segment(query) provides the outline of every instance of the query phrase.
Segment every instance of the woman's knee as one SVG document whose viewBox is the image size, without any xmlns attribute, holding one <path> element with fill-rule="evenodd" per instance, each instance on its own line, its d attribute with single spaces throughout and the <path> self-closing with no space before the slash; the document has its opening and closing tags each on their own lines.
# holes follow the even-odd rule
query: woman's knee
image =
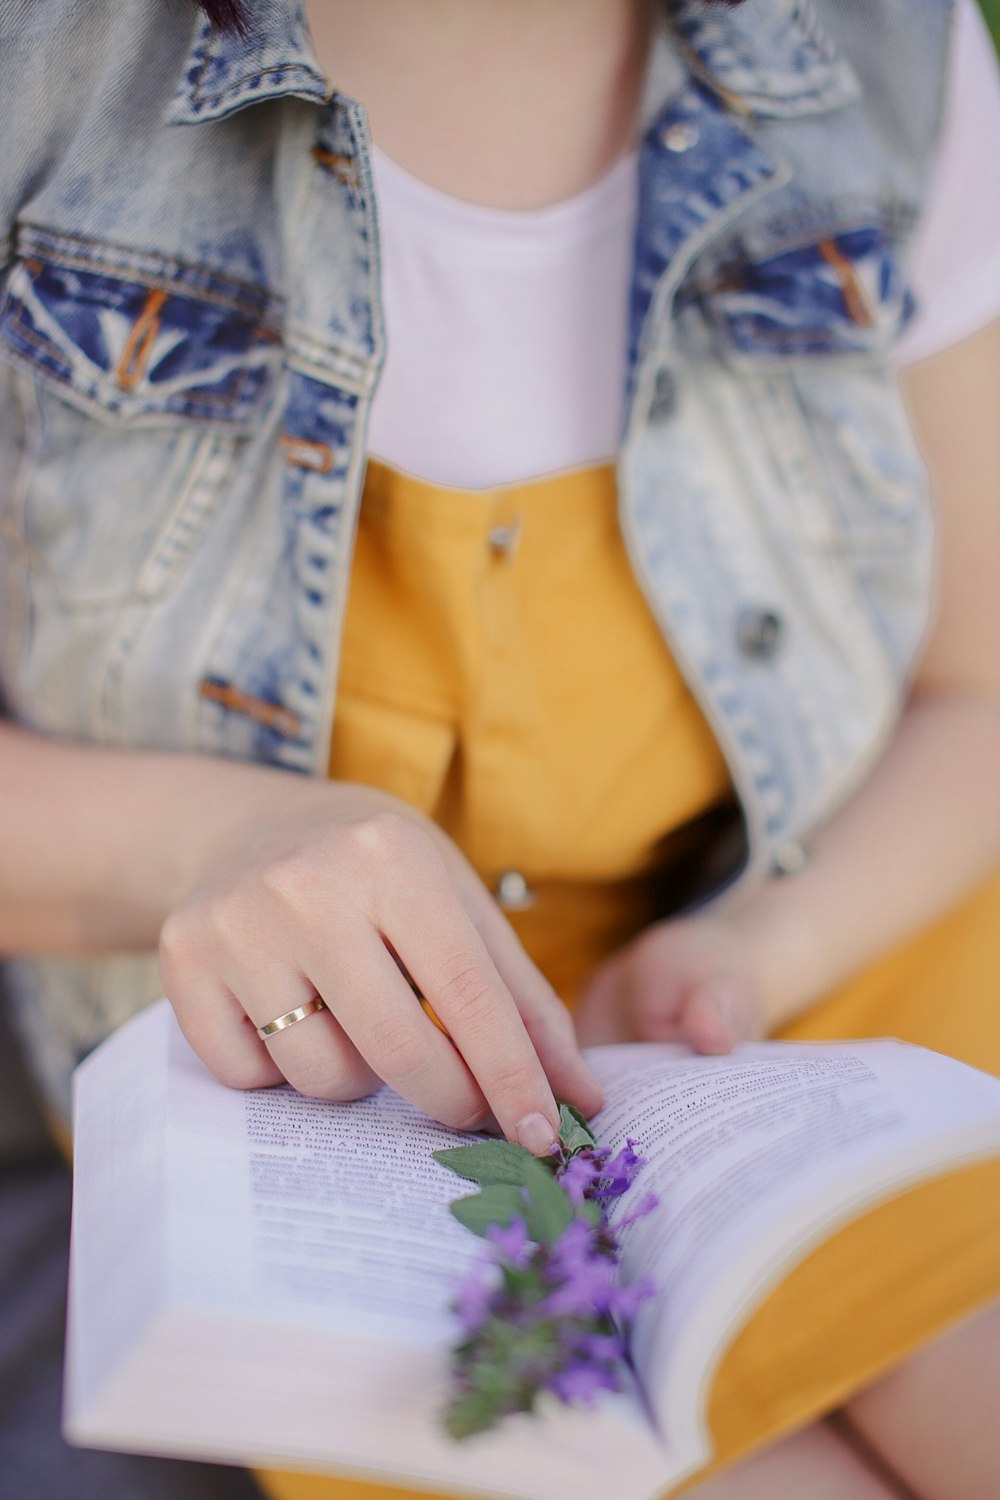
<svg viewBox="0 0 1000 1500">
<path fill-rule="evenodd" d="M 844 1404 L 844 1417 L 922 1500 L 995 1500 L 1000 1493 L 1000 1425 L 997 1421 L 997 1392 L 1000 1388 L 1000 1303 L 999 1299 L 924 1348 Z"/>
<path fill-rule="evenodd" d="M 800 1500 L 807 1494 L 810 1500 L 902 1500 L 904 1492 L 879 1475 L 853 1444 L 828 1421 L 822 1419 L 735 1464 L 685 1493 L 685 1500 Z"/>
</svg>

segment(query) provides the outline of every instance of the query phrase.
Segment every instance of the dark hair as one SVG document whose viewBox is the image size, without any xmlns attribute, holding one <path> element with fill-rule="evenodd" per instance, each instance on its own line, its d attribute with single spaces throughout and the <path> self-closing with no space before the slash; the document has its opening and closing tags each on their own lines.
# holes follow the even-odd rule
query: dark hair
<svg viewBox="0 0 1000 1500">
<path fill-rule="evenodd" d="M 245 34 L 250 28 L 250 21 L 248 0 L 195 0 L 196 4 L 207 14 L 214 26 L 221 30 L 233 30 Z M 732 6 L 743 3 L 743 0 L 705 0 L 711 4 L 720 3 Z"/>
<path fill-rule="evenodd" d="M 216 28 L 244 33 L 250 28 L 246 0 L 195 0 L 201 9 L 206 13 Z"/>
</svg>

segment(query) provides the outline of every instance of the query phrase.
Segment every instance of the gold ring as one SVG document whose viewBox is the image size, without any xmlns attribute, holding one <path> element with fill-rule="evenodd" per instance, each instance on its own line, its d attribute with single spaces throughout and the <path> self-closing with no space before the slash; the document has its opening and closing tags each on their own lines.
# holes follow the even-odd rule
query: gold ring
<svg viewBox="0 0 1000 1500">
<path fill-rule="evenodd" d="M 449 1040 L 453 1040 L 450 1033 L 433 1008 L 428 1000 L 414 988 L 420 1005 L 423 1011 L 432 1022 Z"/>
<path fill-rule="evenodd" d="M 268 1023 L 257 1028 L 257 1034 L 262 1040 L 266 1040 L 278 1032 L 314 1014 L 327 1008 L 322 998 L 317 995 L 303 1005 L 280 1016 Z"/>
</svg>

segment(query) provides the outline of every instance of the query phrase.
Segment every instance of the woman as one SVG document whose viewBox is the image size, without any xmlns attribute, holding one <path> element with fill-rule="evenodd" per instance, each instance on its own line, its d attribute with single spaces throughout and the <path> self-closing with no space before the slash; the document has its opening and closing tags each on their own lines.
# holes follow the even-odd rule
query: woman
<svg viewBox="0 0 1000 1500">
<path fill-rule="evenodd" d="M 782 0 L 745 9 L 578 0 L 331 0 L 252 7 L 243 30 L 215 31 L 150 0 L 85 14 L 55 1 L 4 6 L 6 293 L 3 314 L 4 589 L 0 649 L 9 722 L 2 731 L 1 928 L 25 1028 L 57 1110 L 74 1060 L 157 989 L 150 949 L 191 1043 L 222 1079 L 241 1088 L 287 1080 L 318 1097 L 355 1098 L 383 1078 L 440 1120 L 467 1127 L 492 1114 L 507 1134 L 540 1153 L 554 1134 L 554 1093 L 592 1111 L 601 1102 L 554 991 L 578 1000 L 582 1039 L 676 1037 L 713 1052 L 751 1035 L 856 1035 L 890 1029 L 1000 1072 L 1000 1036 L 985 1004 L 949 1005 L 941 975 L 987 952 L 996 902 L 998 708 L 993 587 L 1000 458 L 991 417 L 1000 353 L 999 300 L 983 289 L 903 378 L 937 493 L 939 602 L 931 628 L 931 512 L 890 360 L 911 312 L 905 274 L 935 152 L 950 28 L 945 4 L 798 5 Z M 836 1495 L 898 1495 L 880 1460 L 922 1495 L 984 1495 L 1000 1473 L 983 1404 L 997 1321 L 993 1312 L 842 1403 L 872 1456 L 823 1421 L 704 1484 L 703 1495 L 798 1492 L 804 1475 Z M 922 939 L 923 990 L 870 966 L 951 911 L 953 926 Z M 994 214 L 999 188 L 980 179 L 962 212 Z M 454 1047 L 414 1002 L 402 966 L 449 1029 Z M 992 289 L 992 249 L 976 265 Z"/>
</svg>

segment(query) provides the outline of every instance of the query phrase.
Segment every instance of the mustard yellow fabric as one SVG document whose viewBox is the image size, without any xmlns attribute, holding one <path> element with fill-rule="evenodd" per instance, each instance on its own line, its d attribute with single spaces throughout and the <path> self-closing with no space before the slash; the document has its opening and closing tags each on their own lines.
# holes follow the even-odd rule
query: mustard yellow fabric
<svg viewBox="0 0 1000 1500">
<path fill-rule="evenodd" d="M 529 951 L 568 1001 L 592 965 L 641 928 L 650 916 L 643 874 L 655 865 L 658 839 L 727 795 L 729 777 L 710 731 L 674 666 L 633 578 L 618 531 L 613 474 L 600 467 L 489 494 L 437 489 L 373 463 L 368 477 L 352 578 L 330 774 L 391 790 L 442 822 L 491 885 L 509 868 L 523 872 L 537 898 L 531 910 L 510 915 Z M 830 1410 L 922 1344 L 1000 1293 L 1000 1160 L 989 1160 L 918 1186 L 843 1228 L 799 1265 L 738 1332 L 715 1373 L 708 1411 L 716 1458 L 699 1478 Z M 898 1035 L 1000 1074 L 1000 875 L 955 913 L 775 1033 L 790 1040 Z M 417 1492 L 325 1477 L 270 1473 L 257 1476 L 274 1500 L 399 1500 Z"/>
<path fill-rule="evenodd" d="M 441 823 L 491 887 L 506 869 L 522 872 L 537 897 L 529 910 L 508 915 L 560 993 L 569 999 L 594 962 L 642 925 L 647 897 L 641 874 L 657 863 L 657 839 L 727 795 L 730 778 L 713 736 L 675 668 L 634 580 L 617 525 L 614 472 L 601 466 L 490 493 L 437 488 L 372 462 L 368 473 L 352 571 L 330 770 L 335 779 L 362 781 L 392 792 Z"/>
</svg>

